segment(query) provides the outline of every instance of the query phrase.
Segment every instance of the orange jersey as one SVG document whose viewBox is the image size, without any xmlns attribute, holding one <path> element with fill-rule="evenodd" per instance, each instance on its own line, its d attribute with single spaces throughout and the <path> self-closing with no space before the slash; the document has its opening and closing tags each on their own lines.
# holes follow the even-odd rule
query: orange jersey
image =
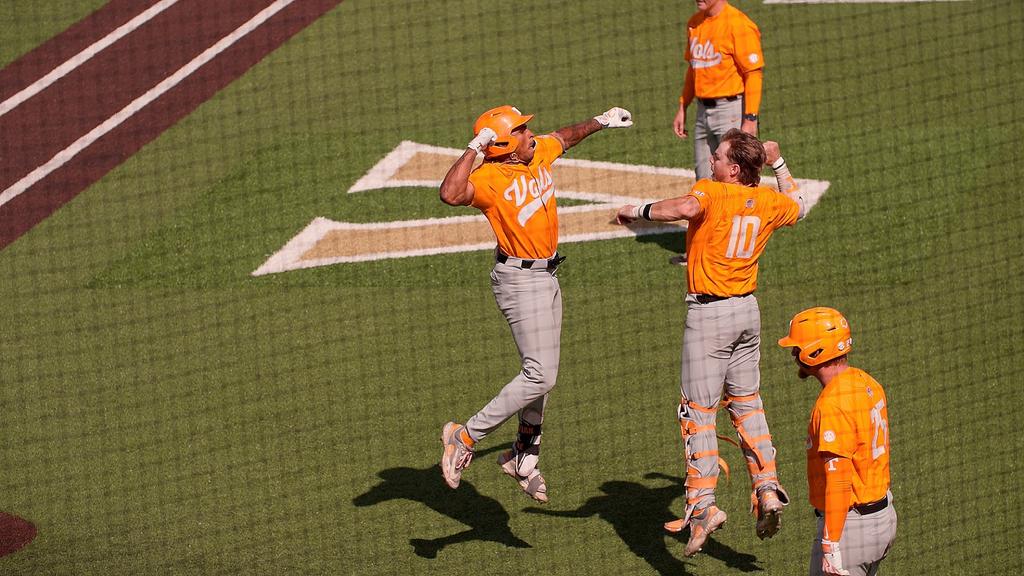
<svg viewBox="0 0 1024 576">
<path fill-rule="evenodd" d="M 772 233 L 778 228 L 795 224 L 800 213 L 797 202 L 767 186 L 750 187 L 739 184 L 729 184 L 703 179 L 696 183 L 689 193 L 700 203 L 701 212 L 689 222 L 687 233 L 687 265 L 688 289 L 689 293 L 722 296 L 736 296 L 753 292 L 757 286 L 758 261 Z"/>
<path fill-rule="evenodd" d="M 697 98 L 717 98 L 737 95 L 744 92 L 743 76 L 764 66 L 759 29 L 747 16 L 733 6 L 726 4 L 722 12 L 712 17 L 706 17 L 703 11 L 692 16 L 688 22 L 688 38 L 685 57 L 694 74 L 694 91 Z"/>
<path fill-rule="evenodd" d="M 881 385 L 865 372 L 849 366 L 823 388 L 814 406 L 808 428 L 807 449 L 807 469 L 810 503 L 819 510 L 825 510 L 826 464 L 819 453 L 828 452 L 851 460 L 854 468 L 852 481 L 853 501 L 851 505 L 867 504 L 884 498 L 890 486 L 890 472 L 889 467 L 890 451 L 886 397 Z"/>
<path fill-rule="evenodd" d="M 472 205 L 482 211 L 492 227 L 500 250 L 509 256 L 527 259 L 545 259 L 555 255 L 558 243 L 558 220 L 551 165 L 564 151 L 558 139 L 549 135 L 535 137 L 536 145 L 533 158 L 529 165 L 486 162 L 475 169 L 469 178 L 475 189 Z"/>
</svg>

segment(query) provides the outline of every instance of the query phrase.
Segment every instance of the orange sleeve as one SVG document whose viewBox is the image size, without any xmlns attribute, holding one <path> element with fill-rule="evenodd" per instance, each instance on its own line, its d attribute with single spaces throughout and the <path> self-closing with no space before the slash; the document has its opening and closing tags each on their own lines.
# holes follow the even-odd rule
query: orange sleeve
<svg viewBox="0 0 1024 576">
<path fill-rule="evenodd" d="M 838 405 L 836 400 L 821 403 L 821 417 L 818 432 L 818 452 L 823 453 L 831 453 L 848 459 L 853 457 L 857 447 L 856 426 Z"/>
<path fill-rule="evenodd" d="M 757 115 L 761 101 L 761 97 L 763 80 L 763 71 L 760 69 L 746 73 L 743 77 L 744 89 L 744 114 L 750 114 Z"/>
<path fill-rule="evenodd" d="M 474 196 L 470 205 L 483 211 L 491 207 L 494 203 L 494 194 L 490 179 L 484 172 L 479 168 L 470 174 L 469 181 L 474 186 Z"/>
<path fill-rule="evenodd" d="M 535 154 L 540 154 L 542 158 L 549 162 L 553 162 L 564 154 L 564 149 L 559 139 L 549 134 L 536 137 L 537 147 Z"/>
<path fill-rule="evenodd" d="M 682 94 L 681 93 L 680 102 L 684 108 L 689 106 L 695 95 L 695 79 L 692 67 L 688 67 L 685 76 Z"/>
<path fill-rule="evenodd" d="M 697 200 L 701 208 L 701 214 L 707 211 L 712 203 L 712 196 L 709 187 L 712 181 L 708 179 L 702 179 L 693 186 L 687 195 L 692 196 Z"/>
<path fill-rule="evenodd" d="M 764 65 L 759 28 L 751 21 L 747 21 L 734 27 L 733 34 L 734 58 L 737 67 L 741 74 L 747 74 L 755 70 L 763 69 Z"/>
<path fill-rule="evenodd" d="M 847 514 L 853 502 L 853 493 L 852 482 L 854 471 L 852 461 L 848 458 L 838 456 L 834 454 L 822 452 L 820 454 L 825 466 L 825 500 L 824 521 L 825 525 L 824 538 L 833 542 L 840 542 Z"/>
</svg>

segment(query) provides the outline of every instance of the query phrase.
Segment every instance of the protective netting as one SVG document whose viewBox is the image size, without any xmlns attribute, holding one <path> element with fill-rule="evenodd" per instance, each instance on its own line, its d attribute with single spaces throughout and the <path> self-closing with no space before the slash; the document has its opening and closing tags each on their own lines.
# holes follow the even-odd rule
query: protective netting
<svg viewBox="0 0 1024 576">
<path fill-rule="evenodd" d="M 499 3 L 470 1 L 352 0 L 7 0 L 0 10 L 0 574 L 316 573 L 347 574 L 647 574 L 806 573 L 817 521 L 808 499 L 805 441 L 818 381 L 799 379 L 790 352 L 775 345 L 795 313 L 812 305 L 839 308 L 853 327 L 851 364 L 870 373 L 886 390 L 897 535 L 881 574 L 1012 574 L 1024 569 L 1020 413 L 1024 298 L 1021 87 L 1024 83 L 1024 3 L 1018 0 L 843 2 L 733 0 L 760 27 L 765 66 L 758 135 L 775 141 L 813 204 L 805 220 L 774 235 L 759 263 L 761 395 L 777 453 L 778 476 L 792 498 L 778 536 L 762 542 L 755 536 L 744 457 L 728 443 L 717 443 L 733 477 L 718 483 L 717 504 L 730 518 L 693 559 L 682 555 L 688 532 L 669 534 L 661 525 L 685 512 L 683 445 L 677 419 L 687 269 L 669 262 L 686 249 L 681 229 L 634 230 L 610 224 L 618 206 L 684 195 L 693 185 L 695 104 L 688 109 L 689 140 L 672 133 L 686 66 L 683 55 L 693 2 L 612 1 Z M 588 119 L 616 105 L 631 111 L 634 126 L 592 134 L 553 164 L 561 225 L 559 281 L 564 308 L 557 382 L 546 405 L 540 461 L 551 501 L 541 509 L 494 462 L 517 437 L 516 417 L 481 440 L 457 490 L 446 486 L 440 470 L 442 425 L 469 420 L 517 374 L 521 357 L 492 291 L 493 235 L 477 209 L 440 203 L 437 186 L 471 139 L 478 114 L 503 103 L 519 107 L 538 136 Z M 727 413 L 718 411 L 717 432 L 735 437 Z"/>
</svg>

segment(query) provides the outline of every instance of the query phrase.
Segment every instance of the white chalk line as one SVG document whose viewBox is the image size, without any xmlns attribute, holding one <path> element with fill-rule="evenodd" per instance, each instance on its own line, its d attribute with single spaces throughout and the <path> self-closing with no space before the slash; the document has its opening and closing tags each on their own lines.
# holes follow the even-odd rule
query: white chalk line
<svg viewBox="0 0 1024 576">
<path fill-rule="evenodd" d="M 127 120 L 192 74 L 240 39 L 260 26 L 295 0 L 277 0 L 227 36 L 226 36 L 184 66 L 136 99 L 98 126 L 21 179 L 0 194 L 0 206 L 4 205 L 65 164 L 86 148 Z"/>
<path fill-rule="evenodd" d="M 104 37 L 80 52 L 22 90 L 0 103 L 0 116 L 4 115 L 86 62 L 97 54 L 144 24 L 171 6 L 175 4 L 180 0 L 162 0 L 119 27 Z"/>
</svg>

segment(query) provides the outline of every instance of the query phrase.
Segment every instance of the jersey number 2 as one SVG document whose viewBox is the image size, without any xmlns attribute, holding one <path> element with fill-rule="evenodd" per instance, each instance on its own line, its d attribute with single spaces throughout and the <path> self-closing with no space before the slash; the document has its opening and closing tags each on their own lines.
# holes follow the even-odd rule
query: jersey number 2
<svg viewBox="0 0 1024 576">
<path fill-rule="evenodd" d="M 883 418 L 881 411 L 886 407 L 884 399 L 877 402 L 870 412 L 871 421 L 874 426 L 874 433 L 872 441 L 872 455 L 873 459 L 877 459 L 886 452 L 886 446 L 888 439 L 887 421 Z M 881 444 L 878 442 L 881 435 Z"/>
<path fill-rule="evenodd" d="M 757 216 L 749 215 L 745 216 L 735 215 L 732 220 L 732 225 L 729 242 L 726 252 L 726 258 L 748 258 L 752 256 L 754 252 L 758 232 L 760 227 L 761 219 Z"/>
</svg>

